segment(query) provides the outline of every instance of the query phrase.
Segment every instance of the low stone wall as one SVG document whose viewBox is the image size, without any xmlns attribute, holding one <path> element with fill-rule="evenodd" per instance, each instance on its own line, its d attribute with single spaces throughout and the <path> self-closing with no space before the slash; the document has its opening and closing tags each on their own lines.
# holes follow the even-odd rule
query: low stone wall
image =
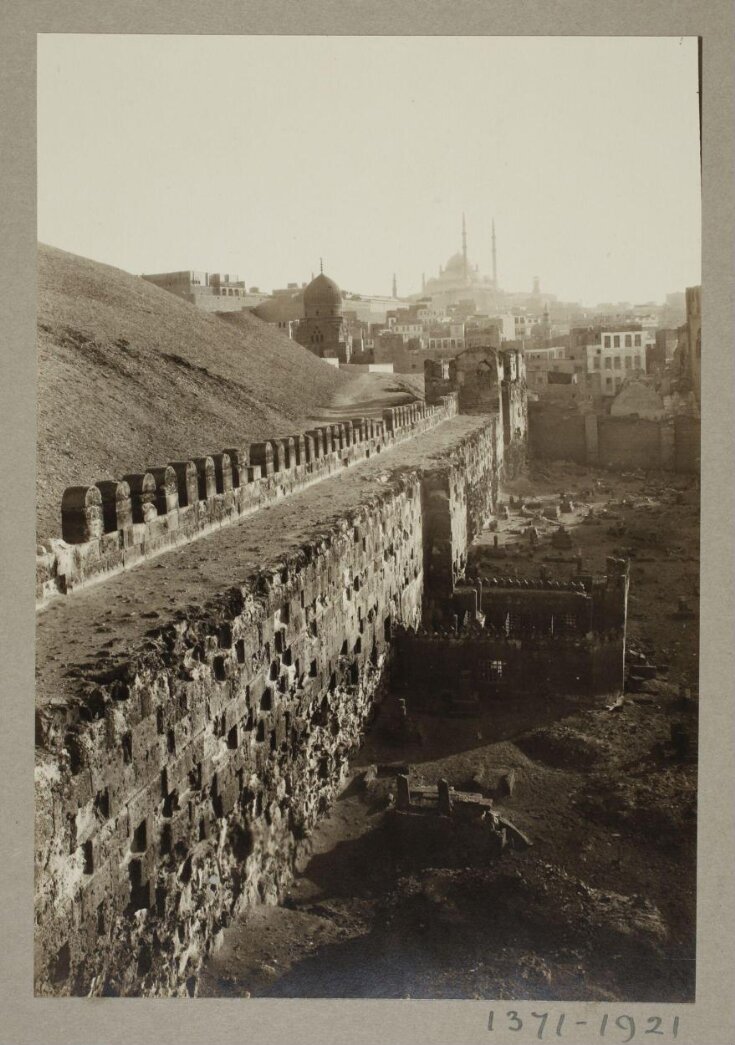
<svg viewBox="0 0 735 1045">
<path fill-rule="evenodd" d="M 61 506 L 62 538 L 47 541 L 36 560 L 36 596 L 40 605 L 53 595 L 67 593 L 131 567 L 152 556 L 234 522 L 407 439 L 412 438 L 457 414 L 457 394 L 444 396 L 439 404 L 428 406 L 419 402 L 386 410 L 381 420 L 344 421 L 316 428 L 286 439 L 276 439 L 240 448 L 232 448 L 197 459 L 166 464 L 143 473 L 126 475 L 119 481 L 103 481 L 88 487 L 67 488 Z"/>
<path fill-rule="evenodd" d="M 598 463 L 603 466 L 619 470 L 641 469 L 646 470 L 663 469 L 674 470 L 674 431 L 673 420 L 659 421 L 630 417 L 602 417 L 597 419 Z"/>
</svg>

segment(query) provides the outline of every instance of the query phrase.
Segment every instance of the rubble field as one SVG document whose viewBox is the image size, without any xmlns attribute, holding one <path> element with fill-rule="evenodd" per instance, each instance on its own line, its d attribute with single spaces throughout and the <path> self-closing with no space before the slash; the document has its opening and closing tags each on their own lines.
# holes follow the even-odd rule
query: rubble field
<svg viewBox="0 0 735 1045">
<path fill-rule="evenodd" d="M 649 473 L 614 474 L 559 462 L 506 485 L 497 529 L 485 532 L 473 548 L 468 571 L 483 576 L 536 576 L 546 567 L 554 578 L 567 579 L 577 571 L 604 572 L 606 555 L 625 555 L 631 562 L 626 694 L 588 707 L 564 697 L 541 695 L 487 706 L 480 717 L 448 718 L 410 713 L 410 732 L 397 733 L 398 699 L 387 694 L 351 770 L 349 783 L 312 837 L 311 849 L 281 906 L 257 906 L 226 930 L 221 948 L 207 963 L 199 988 L 200 996 L 477 998 L 692 1002 L 695 983 L 696 825 L 698 671 L 699 489 L 693 478 Z M 452 791 L 492 796 L 494 812 L 532 843 L 457 866 L 451 848 L 428 861 L 420 846 L 397 847 L 389 827 L 401 774 L 421 793 L 445 780 Z"/>
</svg>

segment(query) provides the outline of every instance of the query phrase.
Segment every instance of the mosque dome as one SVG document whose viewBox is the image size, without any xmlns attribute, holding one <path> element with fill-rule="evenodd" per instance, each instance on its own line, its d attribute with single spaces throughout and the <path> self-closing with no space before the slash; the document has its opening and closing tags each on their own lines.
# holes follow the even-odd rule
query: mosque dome
<svg viewBox="0 0 735 1045">
<path fill-rule="evenodd" d="M 342 305 L 342 295 L 340 289 L 334 281 L 321 273 L 305 288 L 303 298 L 305 314 L 319 314 L 326 315 L 341 311 Z"/>
<path fill-rule="evenodd" d="M 463 254 L 457 251 L 446 263 L 444 271 L 446 272 L 450 272 L 464 273 L 465 263 Z"/>
</svg>

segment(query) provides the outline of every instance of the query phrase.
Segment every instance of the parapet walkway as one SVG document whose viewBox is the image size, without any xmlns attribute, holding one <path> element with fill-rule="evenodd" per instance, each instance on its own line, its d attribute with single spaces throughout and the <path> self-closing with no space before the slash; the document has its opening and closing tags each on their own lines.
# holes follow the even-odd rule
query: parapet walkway
<svg viewBox="0 0 735 1045">
<path fill-rule="evenodd" d="M 457 414 L 457 395 L 449 393 L 430 406 L 419 402 L 384 410 L 381 421 L 370 418 L 347 419 L 303 432 L 298 435 L 228 449 L 198 458 L 173 462 L 114 480 L 99 481 L 92 485 L 66 488 L 61 505 L 62 540 L 52 539 L 41 549 L 36 561 L 36 593 L 39 606 L 60 593 L 65 594 L 135 566 L 142 561 L 235 522 L 388 449 L 433 428 Z"/>
<path fill-rule="evenodd" d="M 202 606 L 213 596 L 282 561 L 319 535 L 326 535 L 346 516 L 385 493 L 393 478 L 402 473 L 430 469 L 489 423 L 486 416 L 458 415 L 414 438 L 385 449 L 381 454 L 265 508 L 231 526 L 214 530 L 197 540 L 107 579 L 105 583 L 75 592 L 72 598 L 52 600 L 37 618 L 37 703 L 66 702 L 77 692 L 81 679 L 92 679 L 133 646 L 144 643 L 147 632 Z"/>
</svg>

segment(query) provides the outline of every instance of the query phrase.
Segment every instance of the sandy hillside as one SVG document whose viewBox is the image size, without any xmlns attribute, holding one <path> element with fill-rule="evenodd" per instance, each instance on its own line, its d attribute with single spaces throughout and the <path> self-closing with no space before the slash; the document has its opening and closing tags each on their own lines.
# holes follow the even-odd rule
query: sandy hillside
<svg viewBox="0 0 735 1045">
<path fill-rule="evenodd" d="M 40 537 L 58 535 L 61 495 L 67 485 L 82 484 L 221 449 L 226 446 L 299 431 L 335 401 L 344 403 L 355 377 L 340 373 L 256 318 L 242 313 L 235 324 L 206 313 L 129 273 L 40 244 L 38 279 L 38 466 L 37 528 Z"/>
</svg>

